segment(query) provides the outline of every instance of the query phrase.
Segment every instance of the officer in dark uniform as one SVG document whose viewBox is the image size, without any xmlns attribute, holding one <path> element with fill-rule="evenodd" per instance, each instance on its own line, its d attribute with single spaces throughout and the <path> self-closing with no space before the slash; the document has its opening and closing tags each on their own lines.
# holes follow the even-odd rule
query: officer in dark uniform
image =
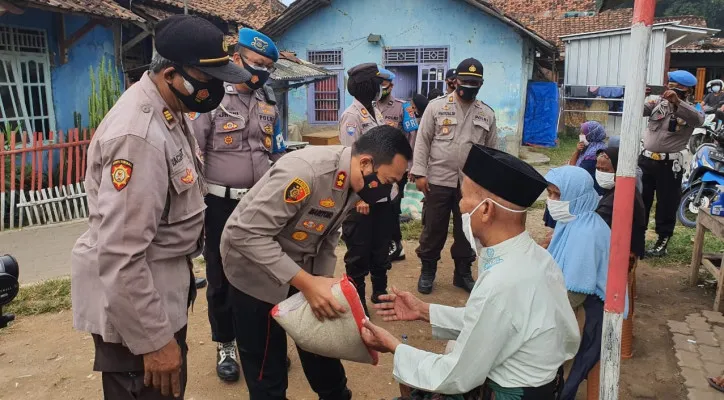
<svg viewBox="0 0 724 400">
<path fill-rule="evenodd" d="M 643 139 L 643 150 L 639 158 L 639 165 L 643 172 L 643 199 L 646 207 L 647 225 L 655 194 L 657 201 L 655 220 L 658 239 L 654 247 L 647 251 L 647 256 L 661 257 L 666 255 L 669 240 L 673 234 L 676 221 L 676 214 L 681 195 L 680 191 L 683 173 L 683 160 L 680 152 L 685 149 L 693 130 L 704 122 L 704 116 L 691 104 L 685 101 L 697 84 L 697 78 L 687 71 L 680 70 L 668 73 L 668 90 L 663 93 L 660 99 L 645 104 L 644 115 L 650 118 Z"/>
<path fill-rule="evenodd" d="M 224 274 L 219 247 L 222 230 L 228 218 L 240 200 L 266 172 L 272 163 L 281 156 L 285 148 L 284 139 L 281 132 L 279 114 L 273 100 L 268 98 L 263 86 L 272 72 L 279 55 L 277 48 L 271 39 L 259 32 L 244 27 L 239 33 L 239 40 L 233 55 L 234 63 L 246 69 L 252 76 L 247 82 L 240 84 L 224 83 L 225 96 L 217 109 L 208 114 L 188 113 L 187 117 L 195 132 L 204 164 L 204 173 L 208 180 L 208 194 L 205 198 L 207 208 L 205 220 L 206 240 L 204 254 L 209 285 L 207 290 L 208 312 L 212 333 L 212 340 L 217 343 L 217 374 L 223 381 L 238 381 L 240 374 L 235 344 L 231 308 L 227 300 L 229 284 Z"/>
<path fill-rule="evenodd" d="M 457 71 L 456 69 L 449 69 L 446 73 L 445 80 L 446 78 L 446 94 L 450 94 L 454 92 L 456 87 L 456 82 L 455 84 L 456 79 Z"/>
</svg>

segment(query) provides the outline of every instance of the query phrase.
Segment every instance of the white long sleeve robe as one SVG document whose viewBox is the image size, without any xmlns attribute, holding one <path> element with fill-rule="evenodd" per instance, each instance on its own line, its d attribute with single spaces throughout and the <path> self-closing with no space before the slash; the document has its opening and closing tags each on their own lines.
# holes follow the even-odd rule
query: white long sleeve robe
<svg viewBox="0 0 724 400">
<path fill-rule="evenodd" d="M 430 318 L 433 336 L 440 339 L 456 340 L 454 351 L 445 355 L 435 354 L 406 345 L 398 345 L 394 357 L 394 376 L 399 382 L 422 390 L 446 394 L 461 394 L 483 385 L 488 377 L 502 387 L 539 387 L 553 380 L 560 366 L 576 354 L 580 341 L 579 327 L 569 302 L 561 270 L 547 251 L 536 244 L 528 233 L 524 233 L 493 247 L 482 249 L 478 279 L 465 307 L 456 308 L 439 305 L 430 305 Z"/>
</svg>

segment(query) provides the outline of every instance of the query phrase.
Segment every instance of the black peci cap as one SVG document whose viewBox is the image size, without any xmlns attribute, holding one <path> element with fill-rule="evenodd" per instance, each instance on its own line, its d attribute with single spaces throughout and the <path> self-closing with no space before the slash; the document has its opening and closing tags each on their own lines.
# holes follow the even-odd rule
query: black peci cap
<svg viewBox="0 0 724 400">
<path fill-rule="evenodd" d="M 505 152 L 475 144 L 470 151 L 463 169 L 463 173 L 480 186 L 505 200 L 521 207 L 527 208 L 531 206 L 548 186 L 548 182 L 533 167 L 521 160 Z"/>
<path fill-rule="evenodd" d="M 483 81 L 483 67 L 481 63 L 477 60 L 473 58 L 469 58 L 462 61 L 458 66 L 456 70 L 456 74 L 457 78 L 467 80 L 472 80 Z"/>
<path fill-rule="evenodd" d="M 445 77 L 446 80 L 453 79 L 455 78 L 457 74 L 457 70 L 455 69 L 450 69 L 448 70 L 447 71 Z"/>
<path fill-rule="evenodd" d="M 227 52 L 228 47 L 225 41 L 223 32 L 210 22 L 202 18 L 188 15 L 174 15 L 157 23 L 155 30 L 155 44 L 156 50 L 162 57 L 182 66 L 191 66 L 215 78 L 231 83 L 242 83 L 251 79 L 251 74 L 244 69 L 231 62 Z"/>
</svg>

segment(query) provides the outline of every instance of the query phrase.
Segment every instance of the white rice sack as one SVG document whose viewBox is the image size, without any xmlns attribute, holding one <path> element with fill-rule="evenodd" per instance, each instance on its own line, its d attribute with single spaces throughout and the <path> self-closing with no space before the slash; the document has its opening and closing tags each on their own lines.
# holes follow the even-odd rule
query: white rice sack
<svg viewBox="0 0 724 400">
<path fill-rule="evenodd" d="M 294 295 L 276 305 L 271 312 L 272 317 L 276 320 L 302 350 L 327 357 L 363 363 L 376 365 L 378 361 L 378 353 L 368 348 L 361 339 L 361 330 L 363 322 L 366 318 L 360 299 L 354 286 L 350 279 L 345 275 L 339 283 L 332 286 L 332 292 L 336 299 L 347 311 L 334 320 L 325 319 L 322 323 L 315 317 L 310 306 L 301 292 Z"/>
<path fill-rule="evenodd" d="M 405 187 L 404 196 L 401 202 L 401 214 L 409 217 L 415 220 L 421 220 L 422 216 L 422 210 L 423 206 L 422 201 L 425 198 L 422 192 L 417 191 L 414 183 L 408 183 Z"/>
</svg>

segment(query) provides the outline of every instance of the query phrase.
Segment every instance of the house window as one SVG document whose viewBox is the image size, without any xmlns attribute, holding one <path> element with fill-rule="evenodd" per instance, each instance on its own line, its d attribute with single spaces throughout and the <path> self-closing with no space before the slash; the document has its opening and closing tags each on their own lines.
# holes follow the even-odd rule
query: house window
<svg viewBox="0 0 724 400">
<path fill-rule="evenodd" d="M 343 99 L 343 89 L 344 83 L 342 49 L 336 49 L 334 50 L 326 50 L 308 51 L 307 58 L 310 62 L 324 67 L 337 73 L 336 75 L 321 81 L 315 82 L 309 91 L 308 98 L 309 122 L 315 124 L 332 124 L 337 123 L 341 112 L 344 108 Z"/>
<path fill-rule="evenodd" d="M 385 48 L 383 56 L 384 65 L 397 75 L 393 93 L 396 97 L 406 99 L 411 98 L 414 93 L 419 93 L 425 96 L 433 89 L 441 89 L 444 93 L 445 85 L 445 73 L 448 66 L 449 51 L 448 47 L 440 46 L 421 46 L 415 47 Z"/>
<path fill-rule="evenodd" d="M 384 65 L 427 64 L 447 64 L 448 60 L 448 47 L 415 47 L 413 48 L 386 48 L 384 51 Z"/>
<path fill-rule="evenodd" d="M 0 127 L 3 131 L 7 129 L 40 132 L 47 135 L 49 131 L 55 130 L 55 122 L 52 99 L 50 76 L 50 64 L 46 33 L 41 30 L 0 26 Z"/>
</svg>

